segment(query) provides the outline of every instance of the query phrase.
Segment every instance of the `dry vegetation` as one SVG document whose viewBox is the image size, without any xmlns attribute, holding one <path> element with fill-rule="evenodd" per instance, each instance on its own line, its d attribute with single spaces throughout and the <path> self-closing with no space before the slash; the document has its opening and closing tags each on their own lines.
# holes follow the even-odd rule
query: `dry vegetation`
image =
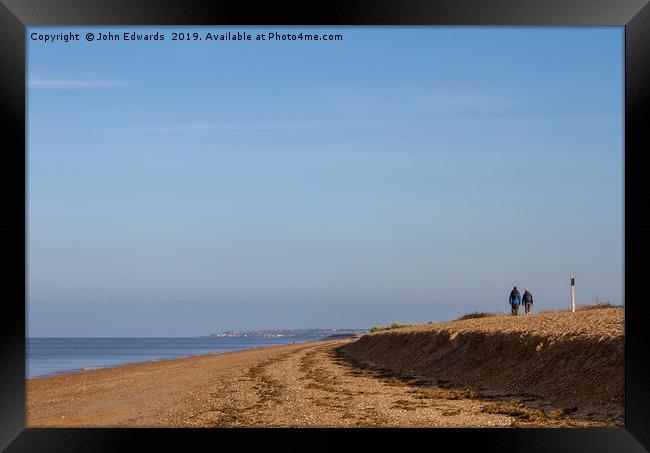
<svg viewBox="0 0 650 453">
<path fill-rule="evenodd" d="M 457 319 L 458 320 L 474 319 L 479 318 L 489 317 L 493 316 L 497 316 L 498 315 L 494 313 L 482 312 L 472 312 L 474 313 L 469 313 L 464 315 Z"/>
</svg>

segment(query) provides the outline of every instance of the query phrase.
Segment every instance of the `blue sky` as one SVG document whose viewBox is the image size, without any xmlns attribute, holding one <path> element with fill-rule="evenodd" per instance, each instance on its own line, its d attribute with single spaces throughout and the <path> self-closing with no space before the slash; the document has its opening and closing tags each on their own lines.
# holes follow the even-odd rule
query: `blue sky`
<svg viewBox="0 0 650 453">
<path fill-rule="evenodd" d="M 28 40 L 28 332 L 30 336 L 194 336 L 221 330 L 253 328 L 356 327 L 450 319 L 471 311 L 505 311 L 511 286 L 531 287 L 538 310 L 568 307 L 568 273 L 576 273 L 578 303 L 591 303 L 596 296 L 623 304 L 623 28 L 454 27 L 238 28 L 154 28 L 138 30 L 165 33 L 165 42 L 97 42 L 45 43 Z M 343 34 L 341 42 L 172 42 L 171 31 L 326 32 Z M 98 32 L 109 28 L 30 28 L 28 32 Z"/>
</svg>

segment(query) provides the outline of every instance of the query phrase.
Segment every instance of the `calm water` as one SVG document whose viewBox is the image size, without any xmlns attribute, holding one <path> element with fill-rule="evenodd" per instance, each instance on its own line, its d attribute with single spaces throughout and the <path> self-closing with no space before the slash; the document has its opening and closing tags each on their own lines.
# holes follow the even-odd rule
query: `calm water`
<svg viewBox="0 0 650 453">
<path fill-rule="evenodd" d="M 122 364 L 175 358 L 196 355 L 237 350 L 292 343 L 294 340 L 290 338 L 235 338 L 213 337 L 199 337 L 195 338 L 27 338 L 27 377 L 34 377 L 88 369 L 108 367 Z M 296 339 L 297 344 L 311 339 Z"/>
</svg>

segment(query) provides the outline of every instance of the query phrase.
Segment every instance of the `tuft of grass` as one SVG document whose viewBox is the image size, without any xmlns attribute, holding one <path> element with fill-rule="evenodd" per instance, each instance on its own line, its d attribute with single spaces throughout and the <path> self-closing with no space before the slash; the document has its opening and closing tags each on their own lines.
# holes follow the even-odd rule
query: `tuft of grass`
<svg viewBox="0 0 650 453">
<path fill-rule="evenodd" d="M 411 325 L 409 324 L 400 324 L 396 322 L 394 322 L 389 326 L 384 327 L 380 326 L 373 326 L 370 330 L 371 333 L 381 331 L 394 329 L 402 327 L 407 327 Z"/>
<path fill-rule="evenodd" d="M 621 308 L 621 305 L 615 305 L 608 302 L 606 303 L 600 303 L 589 305 L 585 305 L 577 306 L 575 311 L 584 310 L 604 309 L 609 308 Z"/>
<path fill-rule="evenodd" d="M 464 315 L 457 319 L 458 320 L 462 320 L 480 318 L 495 316 L 495 314 L 486 312 L 472 312 L 474 313 L 469 313 Z"/>
<path fill-rule="evenodd" d="M 371 333 L 374 332 L 386 330 L 387 330 L 391 329 L 389 327 L 373 326 L 370 330 Z"/>
</svg>

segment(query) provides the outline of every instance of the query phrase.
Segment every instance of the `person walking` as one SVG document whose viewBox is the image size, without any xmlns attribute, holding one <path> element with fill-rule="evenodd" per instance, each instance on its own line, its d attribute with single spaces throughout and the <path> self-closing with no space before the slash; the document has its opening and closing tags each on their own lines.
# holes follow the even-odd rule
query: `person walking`
<svg viewBox="0 0 650 453">
<path fill-rule="evenodd" d="M 524 293 L 522 297 L 522 301 L 524 305 L 526 315 L 530 314 L 531 309 L 533 304 L 533 297 L 528 288 L 526 288 Z"/>
<path fill-rule="evenodd" d="M 513 317 L 518 315 L 519 304 L 521 303 L 521 297 L 519 291 L 518 292 L 516 285 L 511 292 L 509 298 L 509 302 L 511 306 L 512 313 Z"/>
</svg>

